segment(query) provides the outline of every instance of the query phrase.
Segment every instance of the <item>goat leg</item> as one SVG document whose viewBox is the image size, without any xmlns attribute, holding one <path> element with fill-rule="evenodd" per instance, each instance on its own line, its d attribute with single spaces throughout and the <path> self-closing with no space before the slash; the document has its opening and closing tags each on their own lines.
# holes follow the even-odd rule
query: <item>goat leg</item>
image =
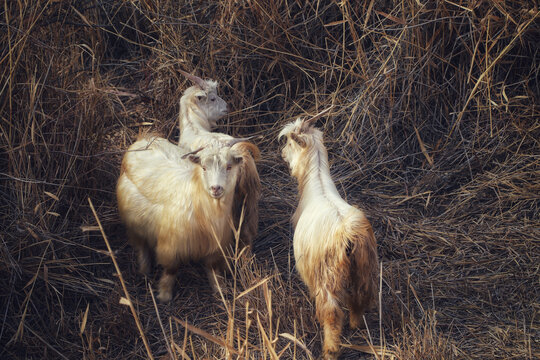
<svg viewBox="0 0 540 360">
<path fill-rule="evenodd" d="M 214 293 L 219 293 L 219 289 L 224 287 L 224 281 L 223 274 L 225 266 L 225 260 L 221 254 L 215 254 L 208 256 L 205 260 L 205 267 L 208 278 L 211 286 Z"/>
<path fill-rule="evenodd" d="M 177 268 L 171 269 L 173 268 L 165 268 L 163 272 L 162 276 L 159 282 L 159 292 L 157 297 L 160 301 L 165 303 L 170 301 L 172 298 L 172 292 L 175 281 L 176 280 Z"/>
</svg>

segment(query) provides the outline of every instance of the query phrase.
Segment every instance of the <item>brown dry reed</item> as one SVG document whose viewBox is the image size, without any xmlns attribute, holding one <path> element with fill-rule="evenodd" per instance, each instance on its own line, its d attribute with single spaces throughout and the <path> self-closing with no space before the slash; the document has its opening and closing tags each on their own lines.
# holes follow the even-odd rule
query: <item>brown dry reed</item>
<svg viewBox="0 0 540 360">
<path fill-rule="evenodd" d="M 367 314 L 363 331 L 344 330 L 342 359 L 539 359 L 539 308 L 540 170 L 539 51 L 540 25 L 537 1 L 418 1 L 212 1 L 7 0 L 0 4 L 0 358 L 165 359 L 313 359 L 321 354 L 321 333 L 314 319 L 314 307 L 296 273 L 292 256 L 290 216 L 296 204 L 296 185 L 281 160 L 276 135 L 284 124 L 299 115 L 311 115 L 333 105 L 331 112 L 316 123 L 325 133 L 334 180 L 344 198 L 366 210 L 375 230 L 381 262 L 378 309 Z M 135 259 L 117 215 L 114 190 L 122 154 L 140 132 L 150 130 L 176 142 L 179 97 L 188 84 L 178 69 L 217 80 L 232 111 L 218 129 L 234 136 L 263 135 L 254 140 L 263 152 L 259 168 L 263 186 L 259 232 L 251 254 L 237 252 L 230 260 L 230 275 L 220 293 L 214 296 L 199 264 L 182 266 L 172 304 L 164 305 L 154 302 L 158 268 L 148 280 L 136 272 Z"/>
</svg>

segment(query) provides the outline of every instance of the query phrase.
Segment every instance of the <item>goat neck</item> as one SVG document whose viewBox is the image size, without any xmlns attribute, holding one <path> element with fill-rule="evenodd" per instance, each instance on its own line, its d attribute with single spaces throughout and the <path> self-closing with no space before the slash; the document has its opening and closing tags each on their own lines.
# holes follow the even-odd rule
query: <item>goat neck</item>
<svg viewBox="0 0 540 360">
<path fill-rule="evenodd" d="M 300 155 L 302 158 L 297 163 L 294 173 L 298 181 L 300 199 L 298 211 L 309 205 L 308 204 L 313 201 L 319 201 L 323 200 L 332 202 L 342 200 L 331 177 L 328 162 L 328 154 L 322 142 L 322 136 L 316 136 L 319 134 L 314 134 L 313 139 L 313 145 L 305 149 Z"/>
<path fill-rule="evenodd" d="M 180 99 L 180 123 L 181 139 L 210 132 L 212 127 L 206 115 L 194 102 L 193 97 L 187 94 Z"/>
</svg>

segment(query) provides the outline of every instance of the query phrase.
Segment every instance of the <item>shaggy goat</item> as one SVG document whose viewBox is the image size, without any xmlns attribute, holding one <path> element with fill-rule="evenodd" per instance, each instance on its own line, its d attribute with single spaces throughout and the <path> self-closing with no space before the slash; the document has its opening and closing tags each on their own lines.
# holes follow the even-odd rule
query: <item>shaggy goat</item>
<svg viewBox="0 0 540 360">
<path fill-rule="evenodd" d="M 298 180 L 300 201 L 292 219 L 294 230 L 293 246 L 297 270 L 309 289 L 311 297 L 315 299 L 316 316 L 324 329 L 324 338 L 323 351 L 324 359 L 336 359 L 340 349 L 340 339 L 344 316 L 341 306 L 350 306 L 350 327 L 355 328 L 360 325 L 364 311 L 371 305 L 377 290 L 377 258 L 376 241 L 370 223 L 362 211 L 350 205 L 341 198 L 330 176 L 327 152 L 323 144 L 322 132 L 310 125 L 308 121 L 298 119 L 284 126 L 278 137 L 286 136 L 287 141 L 282 151 L 282 156 L 289 166 L 291 174 Z"/>
<path fill-rule="evenodd" d="M 195 84 L 186 90 L 180 100 L 180 114 L 179 118 L 180 128 L 180 134 L 179 145 L 193 151 L 201 147 L 208 148 L 220 148 L 226 146 L 232 141 L 239 140 L 229 135 L 210 131 L 216 126 L 216 122 L 227 113 L 227 105 L 224 100 L 217 95 L 217 81 L 205 80 L 180 70 L 183 75 Z M 246 158 L 240 169 L 240 174 L 234 201 L 233 210 L 234 226 L 239 227 L 242 214 L 244 208 L 244 217 L 240 234 L 241 246 L 250 246 L 257 233 L 258 227 L 258 202 L 260 195 L 260 181 L 255 163 L 260 153 L 256 152 Z"/>
<path fill-rule="evenodd" d="M 157 262 L 165 268 L 159 284 L 158 298 L 162 301 L 170 301 L 177 271 L 181 263 L 193 260 L 204 260 L 211 284 L 215 290 L 213 270 L 223 270 L 224 260 L 222 251 L 227 251 L 234 239 L 231 223 L 233 200 L 241 167 L 252 151 L 257 154 L 258 150 L 254 144 L 243 142 L 218 149 L 206 149 L 185 154 L 181 148 L 161 138 L 147 136 L 140 139 L 131 145 L 123 159 L 121 173 L 117 186 L 117 194 L 119 213 L 127 229 L 128 240 L 136 248 L 141 272 L 148 273 L 150 266 L 150 251 L 155 250 Z"/>
</svg>

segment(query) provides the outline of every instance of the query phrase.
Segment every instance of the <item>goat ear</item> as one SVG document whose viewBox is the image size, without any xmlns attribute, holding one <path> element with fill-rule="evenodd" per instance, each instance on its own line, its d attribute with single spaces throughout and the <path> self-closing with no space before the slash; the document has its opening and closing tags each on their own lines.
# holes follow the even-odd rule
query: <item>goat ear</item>
<svg viewBox="0 0 540 360">
<path fill-rule="evenodd" d="M 189 155 L 188 158 L 192 163 L 196 164 L 200 164 L 200 157 L 196 155 Z"/>
<path fill-rule="evenodd" d="M 206 98 L 207 97 L 207 93 L 205 91 L 201 90 L 196 92 L 195 91 L 194 96 L 198 99 L 196 100 L 200 101 Z"/>
<path fill-rule="evenodd" d="M 238 148 L 236 146 L 232 146 L 231 149 L 232 162 L 237 165 L 238 164 L 242 163 L 244 159 L 244 155 L 242 151 Z"/>
<path fill-rule="evenodd" d="M 300 147 L 305 148 L 307 145 L 306 141 L 302 138 L 304 137 L 295 133 L 291 133 L 291 139 L 297 143 Z"/>
<path fill-rule="evenodd" d="M 243 157 L 239 156 L 235 156 L 234 158 L 233 156 L 233 160 L 235 164 L 239 164 L 243 162 Z"/>
</svg>

